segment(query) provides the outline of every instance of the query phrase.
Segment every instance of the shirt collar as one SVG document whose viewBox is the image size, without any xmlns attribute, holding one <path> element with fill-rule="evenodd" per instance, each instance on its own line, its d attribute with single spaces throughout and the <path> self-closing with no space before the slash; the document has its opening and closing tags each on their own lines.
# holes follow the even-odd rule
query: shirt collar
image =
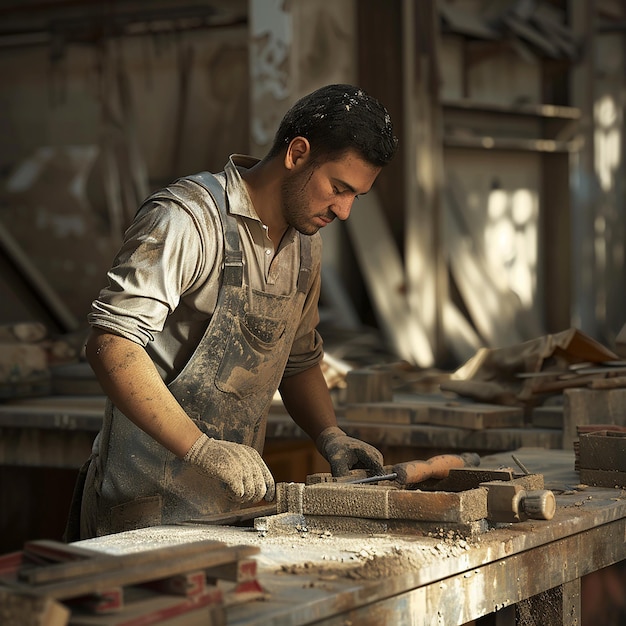
<svg viewBox="0 0 626 626">
<path fill-rule="evenodd" d="M 249 169 L 261 161 L 261 160 L 251 156 L 239 154 L 234 154 L 230 156 L 224 169 L 226 177 L 226 190 L 229 206 L 229 212 L 232 214 L 252 219 L 262 224 L 262 222 L 255 210 L 248 192 L 247 187 L 240 174 L 240 169 Z M 283 237 L 281 246 L 295 241 L 297 232 L 293 227 L 289 227 Z"/>
<path fill-rule="evenodd" d="M 259 159 L 250 156 L 238 154 L 234 154 L 230 156 L 224 169 L 226 177 L 226 188 L 229 204 L 229 210 L 232 214 L 245 217 L 259 221 L 260 220 L 254 208 L 245 183 L 240 174 L 240 169 L 249 169 L 259 162 Z"/>
</svg>

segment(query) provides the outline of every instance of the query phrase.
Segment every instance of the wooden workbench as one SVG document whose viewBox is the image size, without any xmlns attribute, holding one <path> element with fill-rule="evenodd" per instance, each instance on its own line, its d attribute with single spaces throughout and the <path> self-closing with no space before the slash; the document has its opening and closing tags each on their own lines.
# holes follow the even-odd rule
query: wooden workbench
<svg viewBox="0 0 626 626">
<path fill-rule="evenodd" d="M 77 543 L 103 552 L 124 553 L 203 539 L 217 539 L 231 545 L 251 543 L 260 547 L 258 558 L 259 579 L 267 593 L 267 598 L 228 607 L 228 624 L 297 626 L 302 624 L 417 625 L 458 625 L 497 612 L 498 624 L 555 625 L 580 623 L 580 577 L 626 559 L 626 492 L 619 489 L 580 488 L 574 468 L 574 454 L 569 451 L 525 448 L 514 453 L 530 471 L 544 474 L 546 487 L 556 491 L 558 508 L 554 519 L 503 525 L 480 535 L 478 540 L 443 539 L 439 537 L 401 536 L 294 533 L 261 536 L 252 528 L 184 526 L 158 527 L 103 537 Z M 482 458 L 481 467 L 512 466 L 510 452 Z"/>
<path fill-rule="evenodd" d="M 15 399 L 0 403 L 0 553 L 19 549 L 24 541 L 32 537 L 61 538 L 78 470 L 90 455 L 93 441 L 101 425 L 106 397 L 97 395 L 54 395 L 50 396 Z M 424 424 L 399 425 L 349 421 L 343 417 L 339 408 L 338 422 L 350 434 L 380 448 L 389 464 L 416 458 L 426 458 L 443 452 L 468 451 L 483 453 L 526 447 L 560 448 L 563 430 L 543 428 L 495 428 L 476 430 Z M 264 457 L 277 481 L 303 481 L 308 474 L 327 470 L 327 464 L 317 452 L 313 444 L 287 414 L 281 402 L 276 401 L 268 418 L 267 436 Z"/>
</svg>

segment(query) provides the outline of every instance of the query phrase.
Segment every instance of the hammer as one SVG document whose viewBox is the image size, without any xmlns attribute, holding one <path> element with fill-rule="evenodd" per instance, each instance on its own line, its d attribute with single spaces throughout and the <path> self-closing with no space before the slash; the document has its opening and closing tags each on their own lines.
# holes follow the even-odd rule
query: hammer
<svg viewBox="0 0 626 626">
<path fill-rule="evenodd" d="M 431 478 L 438 479 L 443 479 L 447 477 L 451 468 L 476 467 L 480 464 L 479 454 L 467 452 L 459 455 L 449 454 L 438 455 L 426 460 L 418 460 L 401 463 L 391 466 L 391 472 L 383 475 L 374 476 L 347 481 L 352 484 L 362 484 L 390 480 L 394 480 L 404 486 L 419 483 Z"/>
</svg>

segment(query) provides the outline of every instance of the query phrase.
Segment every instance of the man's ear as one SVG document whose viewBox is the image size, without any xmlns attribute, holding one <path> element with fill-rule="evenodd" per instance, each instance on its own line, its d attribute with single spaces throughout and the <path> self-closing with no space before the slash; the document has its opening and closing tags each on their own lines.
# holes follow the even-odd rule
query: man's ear
<svg viewBox="0 0 626 626">
<path fill-rule="evenodd" d="M 284 164 L 287 169 L 292 170 L 305 164 L 310 157 L 311 149 L 309 141 L 306 138 L 298 136 L 291 140 L 287 148 L 284 159 Z"/>
</svg>

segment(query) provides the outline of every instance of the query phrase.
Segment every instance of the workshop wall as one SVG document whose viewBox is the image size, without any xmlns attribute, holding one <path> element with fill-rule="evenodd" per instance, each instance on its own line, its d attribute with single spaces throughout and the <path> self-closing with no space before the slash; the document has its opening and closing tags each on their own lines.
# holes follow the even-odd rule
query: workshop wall
<svg viewBox="0 0 626 626">
<path fill-rule="evenodd" d="M 248 33 L 245 23 L 226 27 L 97 40 L 88 45 L 69 42 L 57 51 L 47 46 L 0 48 L 0 82 L 11 87 L 0 94 L 0 177 L 0 221 L 12 243 L 24 253 L 30 270 L 47 282 L 69 314 L 69 324 L 82 325 L 90 303 L 102 284 L 123 232 L 142 199 L 153 189 L 177 176 L 204 170 L 220 171 L 230 153 L 248 151 Z M 3 308 L 1 323 L 22 320 L 24 311 Z"/>
</svg>

